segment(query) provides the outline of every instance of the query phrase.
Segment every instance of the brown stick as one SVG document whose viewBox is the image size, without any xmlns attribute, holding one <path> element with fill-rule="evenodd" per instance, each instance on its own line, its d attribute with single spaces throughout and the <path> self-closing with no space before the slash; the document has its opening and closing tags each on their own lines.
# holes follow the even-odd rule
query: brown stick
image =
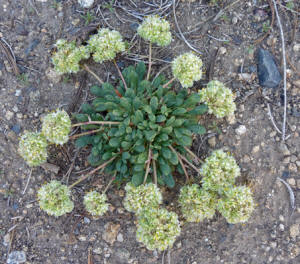
<svg viewBox="0 0 300 264">
<path fill-rule="evenodd" d="M 85 63 L 82 67 L 84 68 L 82 69 L 84 69 L 95 77 L 101 85 L 104 83 L 102 79 L 95 73 L 91 70 L 90 69 Z"/>
<path fill-rule="evenodd" d="M 102 128 L 98 128 L 100 129 L 97 129 L 85 132 L 71 136 L 68 138 L 72 140 L 82 136 L 92 134 L 98 132 L 102 130 Z"/>
<path fill-rule="evenodd" d="M 182 160 L 183 160 L 192 168 L 197 172 L 199 173 L 199 168 L 198 168 L 192 164 L 192 163 L 187 160 L 187 158 L 182 155 L 178 153 L 178 154 Z"/>
<path fill-rule="evenodd" d="M 71 185 L 69 186 L 70 190 L 72 188 L 81 182 L 86 179 L 93 174 L 99 170 L 105 167 L 110 163 L 116 158 L 116 157 L 117 156 L 113 157 L 109 160 L 96 168 L 95 169 L 91 171 L 87 174 L 83 176 Z"/>
<path fill-rule="evenodd" d="M 204 162 L 194 153 L 189 149 L 186 147 L 183 148 L 194 158 L 199 162 L 202 163 Z"/>
<path fill-rule="evenodd" d="M 167 82 L 167 83 L 163 85 L 163 88 L 165 88 L 172 83 L 175 79 L 175 77 L 173 78 Z"/>
<path fill-rule="evenodd" d="M 104 125 L 117 125 L 121 123 L 122 122 L 112 121 L 87 121 L 89 122 L 85 122 L 74 124 L 71 126 L 74 127 L 85 125 L 95 124 Z"/>
<path fill-rule="evenodd" d="M 176 151 L 172 146 L 169 146 L 170 149 L 176 154 L 179 161 L 181 165 L 184 172 L 186 178 L 186 182 L 190 181 L 189 180 L 189 177 L 183 162 L 182 161 L 182 160 L 179 153 L 177 152 Z"/>
<path fill-rule="evenodd" d="M 117 69 L 119 75 L 122 80 L 123 83 L 126 91 L 128 88 L 124 78 L 121 71 L 120 70 L 120 69 L 117 64 L 115 60 L 113 61 L 115 66 Z"/>
<path fill-rule="evenodd" d="M 149 80 L 150 76 L 151 69 L 152 65 L 152 60 L 151 62 L 152 58 L 152 44 L 150 41 L 149 48 L 149 61 L 148 68 L 147 77 L 147 81 Z"/>
<path fill-rule="evenodd" d="M 115 178 L 116 172 L 104 190 L 103 193 L 104 195 L 106 193 L 108 189 L 111 185 L 115 179 L 116 177 Z"/>
<path fill-rule="evenodd" d="M 143 183 L 144 184 L 146 183 L 147 177 L 149 173 L 150 169 L 150 165 L 152 157 L 151 158 L 152 154 L 152 151 L 150 147 L 149 146 L 148 158 L 147 163 L 146 170 Z"/>
<path fill-rule="evenodd" d="M 154 184 L 157 185 L 157 174 L 156 163 L 154 159 L 152 159 L 153 170 L 154 180 Z"/>
</svg>

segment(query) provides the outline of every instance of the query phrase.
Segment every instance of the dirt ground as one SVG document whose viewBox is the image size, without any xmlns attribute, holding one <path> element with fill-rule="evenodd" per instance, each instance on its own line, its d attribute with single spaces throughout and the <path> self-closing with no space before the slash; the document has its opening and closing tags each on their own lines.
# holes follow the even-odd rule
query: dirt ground
<svg viewBox="0 0 300 264">
<path fill-rule="evenodd" d="M 232 152 L 242 169 L 241 182 L 246 183 L 252 188 L 257 206 L 248 223 L 241 225 L 230 225 L 219 215 L 210 221 L 197 224 L 187 224 L 182 227 L 182 233 L 169 253 L 147 251 L 135 238 L 134 216 L 123 209 L 122 202 L 123 191 L 114 188 L 109 190 L 108 195 L 112 207 L 105 217 L 94 219 L 85 213 L 82 207 L 82 197 L 90 184 L 103 185 L 108 181 L 103 177 L 96 181 L 95 177 L 74 189 L 75 210 L 70 214 L 58 218 L 50 217 L 40 210 L 36 200 L 36 192 L 43 183 L 52 179 L 62 179 L 67 172 L 76 154 L 73 144 L 68 144 L 62 149 L 52 149 L 48 162 L 60 167 L 58 174 L 38 167 L 31 170 L 17 153 L 18 136 L 25 130 L 38 130 L 40 126 L 40 116 L 59 107 L 77 112 L 81 102 L 90 98 L 89 89 L 96 81 L 92 76 L 88 76 L 85 85 L 81 85 L 87 76 L 82 73 L 66 76 L 59 81 L 48 72 L 52 68 L 50 57 L 56 39 L 63 38 L 85 40 L 87 32 L 93 32 L 95 27 L 108 26 L 119 30 L 127 41 L 136 41 L 136 46 L 130 54 L 119 57 L 121 67 L 141 58 L 147 61 L 146 47 L 135 34 L 137 24 L 145 13 L 161 12 L 172 24 L 173 43 L 165 49 L 155 48 L 153 54 L 156 72 L 180 53 L 191 50 L 180 35 L 174 19 L 172 1 L 162 1 L 165 7 L 160 10 L 148 3 L 161 3 L 161 1 L 106 1 L 96 0 L 94 6 L 88 10 L 81 8 L 75 0 L 58 1 L 46 0 L 0 0 L 0 37 L 10 45 L 15 56 L 21 76 L 17 77 L 4 49 L 0 49 L 0 263 L 5 263 L 9 252 L 17 250 L 26 252 L 27 263 L 38 264 L 55 264 L 60 263 L 77 264 L 169 263 L 179 264 L 242 263 L 300 263 L 300 123 L 300 45 L 299 22 L 300 3 L 295 0 L 293 10 L 288 10 L 286 1 L 277 1 L 283 28 L 288 59 L 287 69 L 287 134 L 289 138 L 281 143 L 281 136 L 272 125 L 268 111 L 268 103 L 277 126 L 281 128 L 283 112 L 283 82 L 276 88 L 264 88 L 259 85 L 256 70 L 255 52 L 259 46 L 273 53 L 282 74 L 281 38 L 275 14 L 272 22 L 271 0 L 216 1 L 212 4 L 205 0 L 187 1 L 176 1 L 175 9 L 179 27 L 188 42 L 201 52 L 206 71 L 203 79 L 192 88 L 197 91 L 211 79 L 221 80 L 236 93 L 237 109 L 235 119 L 227 120 L 208 119 L 206 136 L 196 137 L 192 150 L 203 159 L 214 149 L 223 147 Z M 74 168 L 69 177 L 70 183 L 79 177 L 81 171 L 89 167 L 84 161 L 85 152 L 81 150 L 74 162 Z M 91 62 L 91 68 L 104 78 L 113 78 L 118 74 L 109 62 L 100 66 Z M 172 199 L 177 192 L 173 190 L 165 190 L 165 204 L 169 207 L 176 206 Z M 295 211 L 291 207 L 291 199 L 288 189 L 278 178 L 285 180 L 295 196 Z"/>
</svg>

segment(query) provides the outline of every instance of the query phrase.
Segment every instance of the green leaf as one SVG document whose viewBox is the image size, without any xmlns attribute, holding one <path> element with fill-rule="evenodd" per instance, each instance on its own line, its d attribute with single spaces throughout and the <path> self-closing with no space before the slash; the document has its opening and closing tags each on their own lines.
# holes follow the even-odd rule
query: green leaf
<svg viewBox="0 0 300 264">
<path fill-rule="evenodd" d="M 169 138 L 168 134 L 164 133 L 161 133 L 158 137 L 158 139 L 160 142 L 165 141 L 167 141 Z"/>
<path fill-rule="evenodd" d="M 183 119 L 176 119 L 173 124 L 173 127 L 179 127 L 183 124 L 185 120 Z"/>
<path fill-rule="evenodd" d="M 146 151 L 138 155 L 136 163 L 140 164 L 144 164 L 148 157 L 148 153 Z"/>
<path fill-rule="evenodd" d="M 141 100 L 137 97 L 134 98 L 132 103 L 135 110 L 140 109 L 143 104 Z"/>
<path fill-rule="evenodd" d="M 139 62 L 136 67 L 136 71 L 138 75 L 140 81 L 143 80 L 146 72 L 146 67 L 144 62 Z"/>
<path fill-rule="evenodd" d="M 182 146 L 191 146 L 192 144 L 192 138 L 184 135 L 180 136 L 182 137 L 176 137 L 177 139 L 177 143 Z"/>
<path fill-rule="evenodd" d="M 172 150 L 171 154 L 171 158 L 169 160 L 173 165 L 177 165 L 178 163 L 178 157 Z"/>
<path fill-rule="evenodd" d="M 102 156 L 103 161 L 104 160 L 107 160 L 111 158 L 112 157 L 112 153 L 109 151 L 105 152 Z"/>
<path fill-rule="evenodd" d="M 104 95 L 103 89 L 98 86 L 95 85 L 91 87 L 90 90 L 91 94 L 95 95 L 100 97 Z"/>
<path fill-rule="evenodd" d="M 202 104 L 198 106 L 193 109 L 194 110 L 189 111 L 189 114 L 194 115 L 200 115 L 205 114 L 208 110 L 208 109 L 207 105 L 203 104 Z"/>
<path fill-rule="evenodd" d="M 97 166 L 101 163 L 101 159 L 100 156 L 95 156 L 91 154 L 90 154 L 87 159 L 89 163 L 93 166 Z"/>
<path fill-rule="evenodd" d="M 155 78 L 152 84 L 154 88 L 158 88 L 162 81 L 163 77 L 160 75 L 156 78 Z"/>
<path fill-rule="evenodd" d="M 143 94 L 146 90 L 147 91 L 151 90 L 151 83 L 149 81 L 145 80 L 144 80 L 140 82 L 137 89 L 139 95 Z"/>
<path fill-rule="evenodd" d="M 121 166 L 120 173 L 125 174 L 126 173 L 128 169 L 126 164 L 124 164 Z"/>
<path fill-rule="evenodd" d="M 190 129 L 193 133 L 196 133 L 200 135 L 202 135 L 206 133 L 206 131 L 205 127 L 199 124 L 195 124 L 197 125 L 191 125 L 186 128 Z"/>
<path fill-rule="evenodd" d="M 164 147 L 161 149 L 162 153 L 162 154 L 164 158 L 169 160 L 169 158 L 170 160 L 172 156 L 172 152 L 168 147 Z"/>
<path fill-rule="evenodd" d="M 164 164 L 160 164 L 160 171 L 161 171 L 163 175 L 169 175 L 171 173 L 171 169 L 169 165 L 166 163 Z"/>
<path fill-rule="evenodd" d="M 88 116 L 85 114 L 74 114 L 74 118 L 79 122 L 87 122 L 88 120 Z"/>
<path fill-rule="evenodd" d="M 131 103 L 129 99 L 125 97 L 122 97 L 120 100 L 120 105 L 128 111 L 132 110 L 131 109 Z"/>
<path fill-rule="evenodd" d="M 156 120 L 156 116 L 153 114 L 148 114 L 149 119 L 153 124 Z"/>
<path fill-rule="evenodd" d="M 166 116 L 162 115 L 158 115 L 156 118 L 156 122 L 159 123 L 164 122 L 166 120 Z"/>
<path fill-rule="evenodd" d="M 127 160 L 128 158 L 129 160 L 131 156 L 129 152 L 123 152 L 122 155 L 122 159 Z"/>
<path fill-rule="evenodd" d="M 75 147 L 78 148 L 82 148 L 88 145 L 89 144 L 91 144 L 91 137 L 89 136 L 83 136 L 81 137 L 76 139 L 75 143 Z"/>
<path fill-rule="evenodd" d="M 129 87 L 134 89 L 135 90 L 137 89 L 138 85 L 138 81 L 139 77 L 137 73 L 135 71 L 131 71 L 129 74 Z"/>
<path fill-rule="evenodd" d="M 132 184 L 135 184 L 133 185 L 138 186 L 142 184 L 143 183 L 144 175 L 143 173 L 134 173 L 131 179 Z"/>
<path fill-rule="evenodd" d="M 175 186 L 175 182 L 173 177 L 171 173 L 167 175 L 163 175 L 163 180 L 165 183 L 169 188 L 173 188 Z"/>
<path fill-rule="evenodd" d="M 142 172 L 144 169 L 144 164 L 137 164 L 133 167 L 133 171 L 136 172 Z"/>
<path fill-rule="evenodd" d="M 149 105 L 145 105 L 143 108 L 146 113 L 151 114 L 152 114 L 152 109 Z"/>
<path fill-rule="evenodd" d="M 188 97 L 185 101 L 183 105 L 184 107 L 188 108 L 193 107 L 198 103 L 200 102 L 200 95 L 198 93 L 194 93 Z"/>
<path fill-rule="evenodd" d="M 122 140 L 121 146 L 124 150 L 128 150 L 131 146 L 131 142 L 123 141 Z"/>
<path fill-rule="evenodd" d="M 157 97 L 152 97 L 150 101 L 150 105 L 152 109 L 153 113 L 154 112 L 157 110 L 158 106 L 158 101 Z"/>
<path fill-rule="evenodd" d="M 90 114 L 94 113 L 94 109 L 93 108 L 90 104 L 86 103 L 83 103 L 81 106 L 81 111 L 85 114 Z"/>
<path fill-rule="evenodd" d="M 173 128 L 170 126 L 166 126 L 168 127 L 163 127 L 161 131 L 162 132 L 168 134 L 170 134 L 172 132 Z"/>
<path fill-rule="evenodd" d="M 166 126 L 170 126 L 173 125 L 174 121 L 175 121 L 175 117 L 173 115 L 171 118 L 167 120 L 166 125 Z"/>
<path fill-rule="evenodd" d="M 119 147 L 120 145 L 120 138 L 116 137 L 114 137 L 109 140 L 109 145 L 112 147 Z"/>
<path fill-rule="evenodd" d="M 134 149 L 136 152 L 140 153 L 145 151 L 145 149 L 144 145 L 137 145 L 139 146 L 135 146 Z"/>
<path fill-rule="evenodd" d="M 147 141 L 152 142 L 154 139 L 156 135 L 156 132 L 152 130 L 148 131 L 144 131 L 145 136 L 147 140 Z"/>
<path fill-rule="evenodd" d="M 184 108 L 176 108 L 178 109 L 174 110 L 172 114 L 175 115 L 182 115 L 186 113 L 188 111 Z"/>
</svg>

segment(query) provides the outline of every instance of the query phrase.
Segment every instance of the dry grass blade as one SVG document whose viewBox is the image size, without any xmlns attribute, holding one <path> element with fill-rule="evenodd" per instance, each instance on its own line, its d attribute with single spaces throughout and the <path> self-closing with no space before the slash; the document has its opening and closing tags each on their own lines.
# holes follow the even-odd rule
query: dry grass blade
<svg viewBox="0 0 300 264">
<path fill-rule="evenodd" d="M 10 46 L 6 41 L 4 38 L 0 38 L 0 46 L 6 55 L 10 64 L 11 64 L 12 68 L 13 68 L 14 74 L 18 76 L 20 73 L 18 67 L 17 68 L 16 58 L 13 52 L 11 47 Z"/>
<path fill-rule="evenodd" d="M 290 204 L 292 209 L 292 213 L 291 214 L 293 213 L 296 207 L 295 204 L 295 196 L 293 191 L 289 184 L 284 180 L 278 177 L 278 178 L 286 187 L 289 193 L 290 200 Z"/>
</svg>

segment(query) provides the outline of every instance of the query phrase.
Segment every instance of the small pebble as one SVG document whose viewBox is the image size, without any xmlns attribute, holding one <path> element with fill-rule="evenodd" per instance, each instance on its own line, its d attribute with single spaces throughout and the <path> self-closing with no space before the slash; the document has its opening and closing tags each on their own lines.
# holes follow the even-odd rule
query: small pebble
<svg viewBox="0 0 300 264">
<path fill-rule="evenodd" d="M 7 264 L 20 264 L 26 262 L 26 253 L 23 251 L 12 251 L 9 255 L 7 259 Z"/>
<path fill-rule="evenodd" d="M 284 225 L 282 224 L 279 225 L 279 230 L 282 231 L 284 231 Z"/>
<path fill-rule="evenodd" d="M 290 229 L 290 235 L 292 238 L 296 238 L 300 233 L 299 226 L 298 224 L 295 224 L 291 226 Z"/>
<path fill-rule="evenodd" d="M 124 241 L 123 236 L 120 232 L 117 236 L 117 241 L 119 242 L 123 242 Z"/>
<path fill-rule="evenodd" d="M 247 126 L 241 125 L 235 130 L 236 134 L 241 135 L 245 134 L 247 130 L 246 127 Z"/>
<path fill-rule="evenodd" d="M 255 146 L 254 148 L 253 146 L 252 153 L 254 154 L 258 152 L 260 148 L 259 146 Z"/>
<path fill-rule="evenodd" d="M 89 218 L 85 217 L 84 218 L 84 223 L 86 224 L 90 224 L 90 222 L 91 222 Z"/>
<path fill-rule="evenodd" d="M 216 146 L 216 137 L 214 136 L 210 138 L 209 137 L 208 142 L 209 146 L 213 148 Z"/>
</svg>

